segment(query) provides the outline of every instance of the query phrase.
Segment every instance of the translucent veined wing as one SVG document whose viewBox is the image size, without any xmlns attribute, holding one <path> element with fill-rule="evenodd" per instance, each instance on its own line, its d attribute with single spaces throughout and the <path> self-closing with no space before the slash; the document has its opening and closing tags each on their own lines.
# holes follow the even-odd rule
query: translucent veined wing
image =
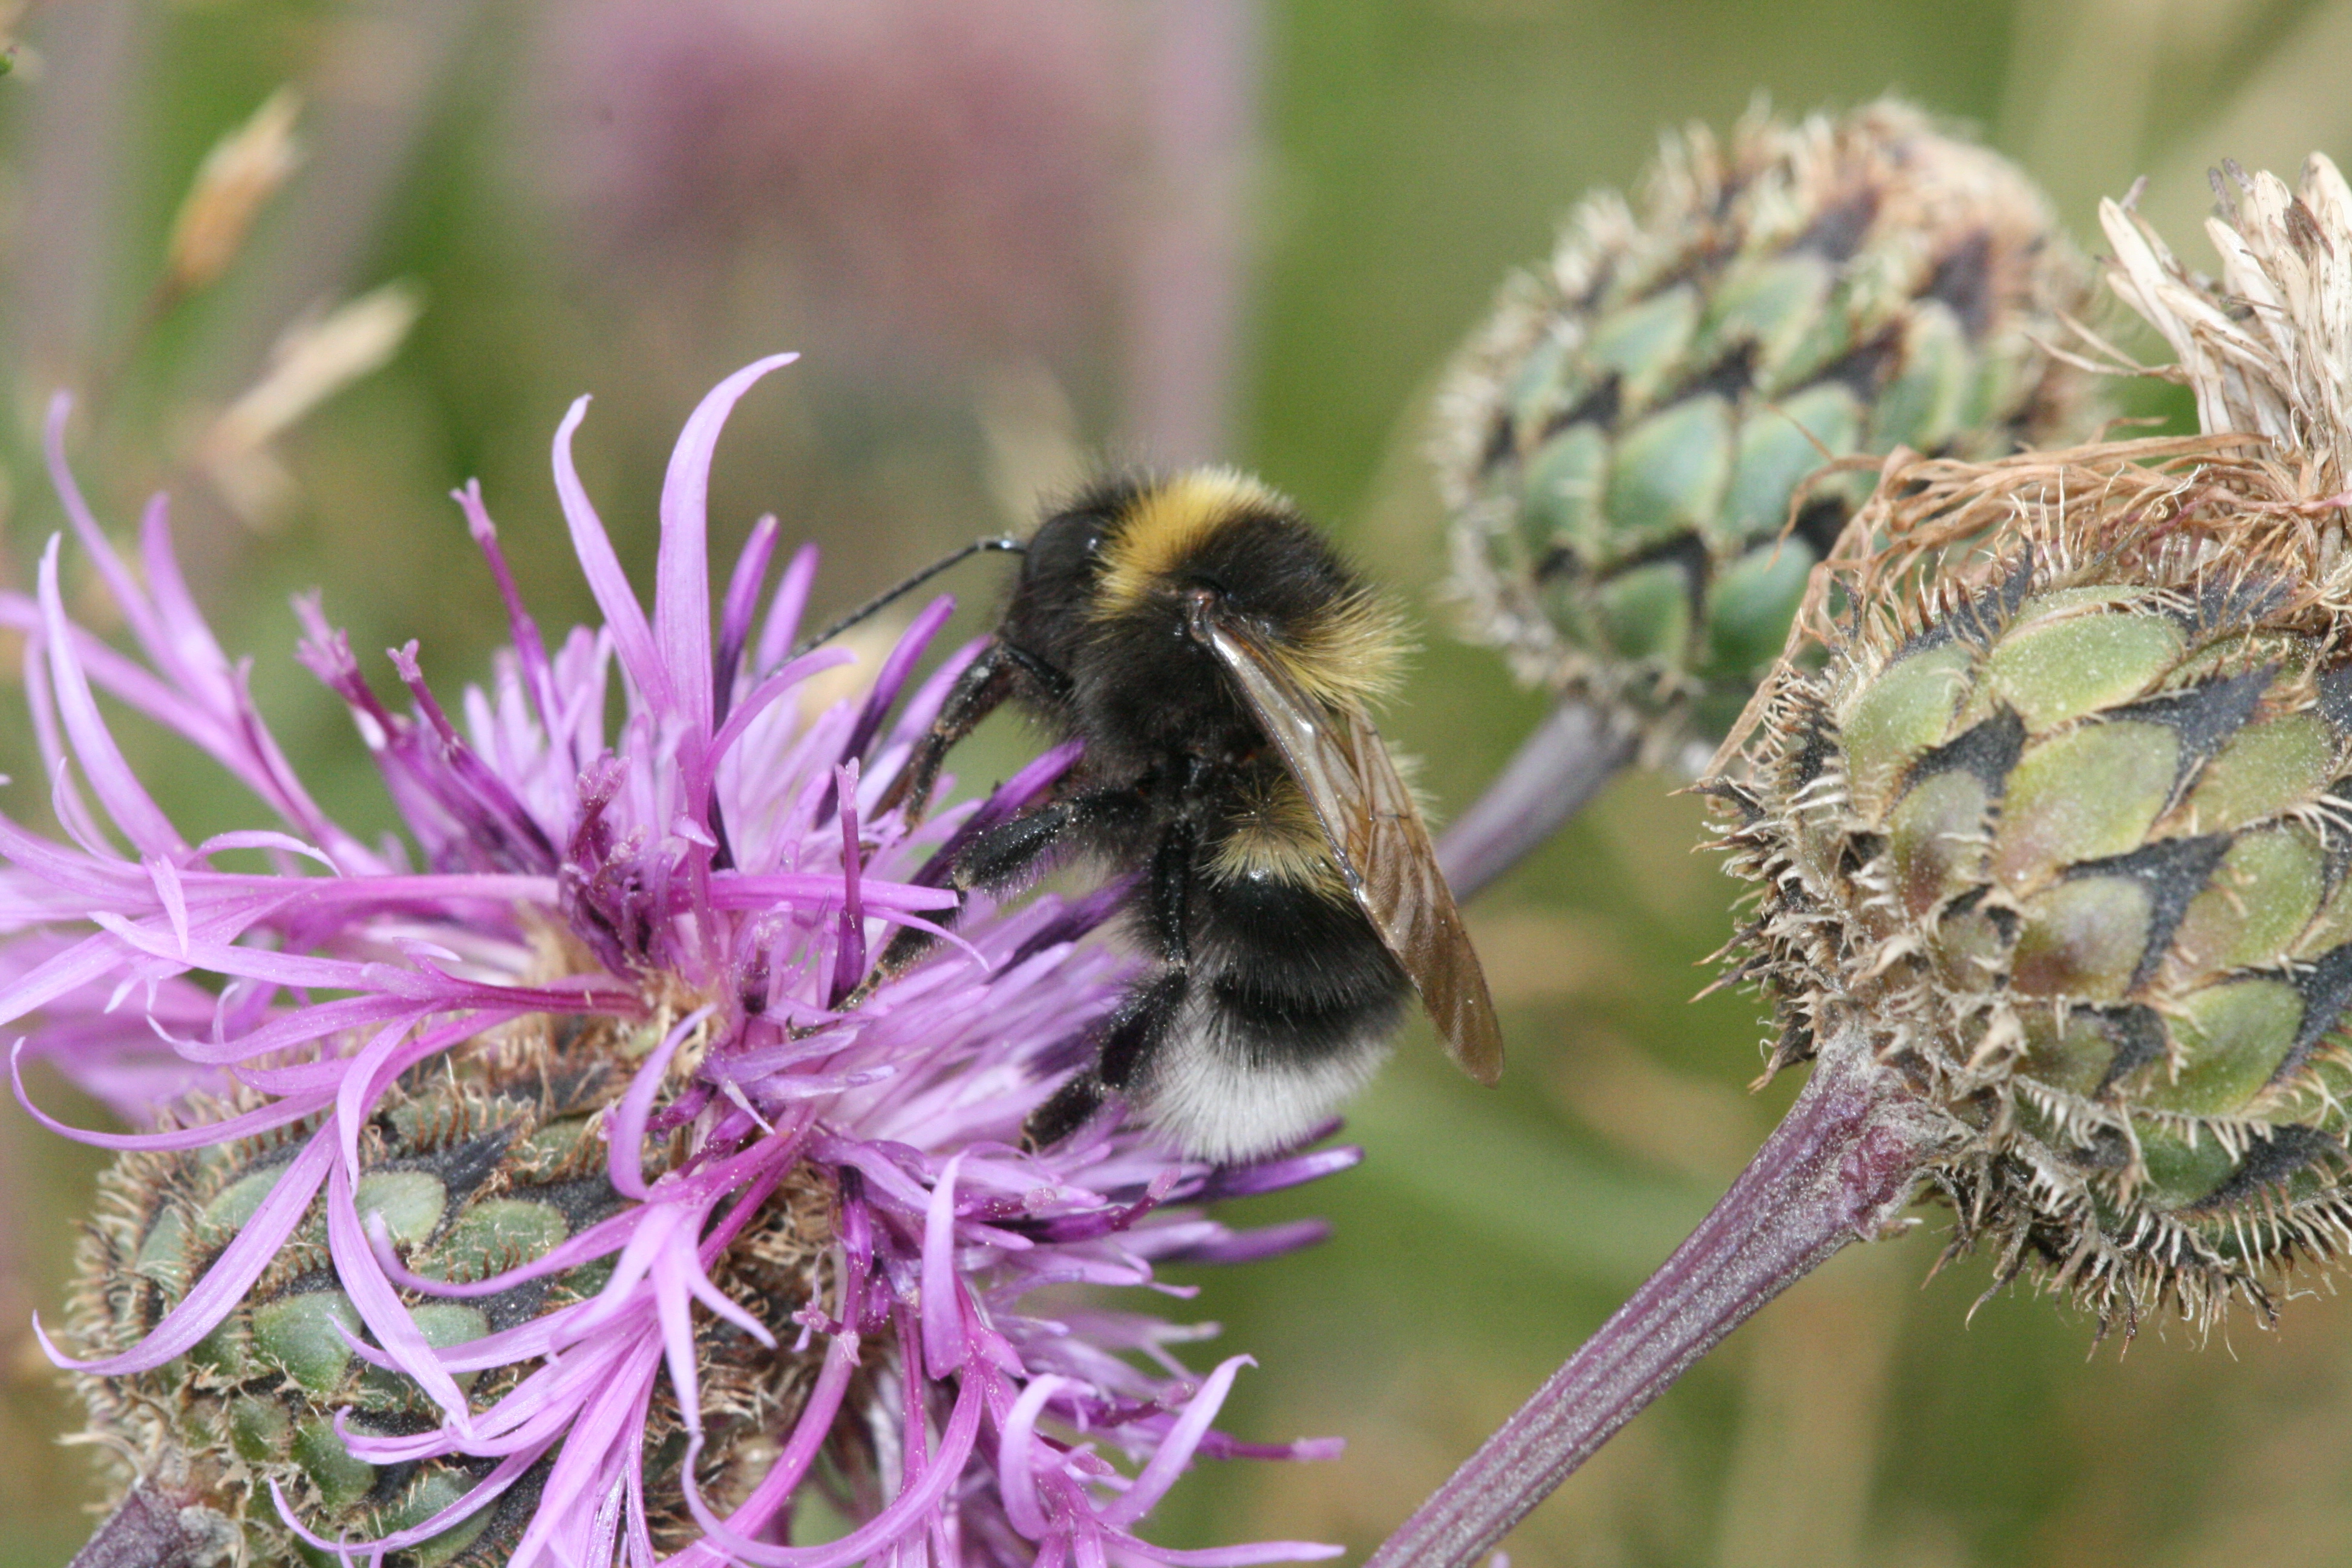
<svg viewBox="0 0 2352 1568">
<path fill-rule="evenodd" d="M 1202 594 L 1188 608 L 1189 631 L 1216 657 L 1307 800 L 1343 877 L 1381 940 L 1410 976 L 1453 1059 L 1471 1076 L 1490 1086 L 1499 1079 L 1503 1057 L 1499 1028 L 1482 971 L 1414 801 L 1367 715 L 1335 710 L 1301 691 L 1255 631 Z"/>
</svg>

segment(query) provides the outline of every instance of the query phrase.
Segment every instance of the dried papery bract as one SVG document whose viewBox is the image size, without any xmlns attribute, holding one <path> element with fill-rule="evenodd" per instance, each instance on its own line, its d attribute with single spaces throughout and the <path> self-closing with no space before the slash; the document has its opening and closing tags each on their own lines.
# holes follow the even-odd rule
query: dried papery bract
<svg viewBox="0 0 2352 1568">
<path fill-rule="evenodd" d="M 396 281 L 294 323 L 274 346 L 268 369 L 247 391 L 212 420 L 195 445 L 194 458 L 225 500 L 251 527 L 268 527 L 282 521 L 293 505 L 296 485 L 276 454 L 274 444 L 320 404 L 386 364 L 397 353 L 424 306 L 418 289 L 408 281 Z"/>
<path fill-rule="evenodd" d="M 174 457 L 203 473 L 232 511 L 257 529 L 275 526 L 289 515 L 299 491 L 275 445 L 323 402 L 391 362 L 423 307 L 416 285 L 401 279 L 341 302 L 311 302 L 280 334 L 261 374 L 230 405 L 182 408 L 173 416 Z M 116 392 L 154 339 L 157 328 L 180 306 L 216 284 L 248 248 L 261 215 L 301 166 L 307 151 L 297 132 L 302 98 L 283 85 L 263 100 L 246 121 L 221 136 L 201 161 L 173 217 L 162 262 L 142 305 L 108 353 L 80 376 L 84 412 L 103 427 Z"/>
<path fill-rule="evenodd" d="M 2161 373 L 2191 387 L 2197 397 L 2200 427 L 2210 432 L 2242 431 L 2270 437 L 2277 460 L 2299 466 L 2297 488 L 2315 499 L 2338 494 L 2352 470 L 2352 257 L 2344 247 L 2352 231 L 2352 192 L 2331 160 L 2315 153 L 2306 163 L 2299 193 L 2267 170 L 2250 176 L 2233 163 L 2213 176 L 2221 209 L 2206 222 L 2206 232 L 2222 260 L 2219 280 L 2189 272 L 2143 218 L 2113 201 L 2102 202 L 2100 222 L 2116 253 L 2105 268 L 2109 286 L 2162 334 L 2176 354 L 2176 365 Z"/>
<path fill-rule="evenodd" d="M 1559 692 L 1570 711 L 1528 742 L 1529 784 L 1475 806 L 1446 843 L 1458 888 L 1481 884 L 1634 756 L 1691 769 L 1711 750 L 1778 655 L 1811 568 L 1869 490 L 1868 465 L 1821 475 L 1825 463 L 1898 447 L 1982 458 L 2082 431 L 2094 416 L 2084 374 L 2043 349 L 2086 300 L 2090 274 L 2031 181 L 2007 162 L 1892 100 L 1793 123 L 1755 111 L 1721 144 L 1702 127 L 1666 140 L 1637 211 L 1613 194 L 1591 196 L 1571 216 L 1548 265 L 1514 279 L 1446 383 L 1434 447 L 1469 636 L 1501 647 L 1522 679 Z"/>
<path fill-rule="evenodd" d="M 158 282 L 156 304 L 163 308 L 218 280 L 242 247 L 262 207 L 300 165 L 302 150 L 294 133 L 301 102 L 297 92 L 283 86 L 265 100 L 247 121 L 221 139 L 206 153 L 175 216 L 167 244 L 165 269 Z"/>
<path fill-rule="evenodd" d="M 1720 805 L 1732 871 L 1749 882 L 1756 908 L 1727 952 L 1730 976 L 1761 988 L 1779 1020 L 1771 1068 L 1813 1063 L 1800 1105 L 1692 1241 L 1372 1561 L 1382 1568 L 1464 1568 L 1612 1431 L 1760 1303 L 1923 1190 L 1940 1194 L 1956 1216 L 1950 1249 L 1993 1252 L 1996 1287 L 2028 1277 L 2122 1336 L 2170 1316 L 2201 1336 L 2234 1304 L 2270 1322 L 2291 1288 L 2352 1248 L 2345 1014 L 2352 995 L 2352 560 L 2344 547 L 2344 403 L 2352 207 L 2332 169 L 2316 160 L 2300 201 L 2267 177 L 2247 180 L 2224 237 L 2225 283 L 2197 280 L 2114 207 L 2119 289 L 2174 339 L 2211 431 L 2196 437 L 2107 443 L 1979 463 L 1897 454 L 1810 590 L 1785 658 L 1728 741 L 1725 773 L 1702 786 Z"/>
</svg>

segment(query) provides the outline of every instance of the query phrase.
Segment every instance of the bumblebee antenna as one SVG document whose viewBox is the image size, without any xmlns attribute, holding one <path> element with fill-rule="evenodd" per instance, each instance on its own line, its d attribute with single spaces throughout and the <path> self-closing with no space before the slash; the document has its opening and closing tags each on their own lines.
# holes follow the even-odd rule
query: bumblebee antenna
<svg viewBox="0 0 2352 1568">
<path fill-rule="evenodd" d="M 845 615 L 813 637 L 804 639 L 793 648 L 789 657 L 795 658 L 826 643 L 887 607 L 891 604 L 935 576 L 975 554 L 991 552 L 1025 553 L 1026 542 L 1005 535 L 973 541 L 923 568 Z"/>
</svg>

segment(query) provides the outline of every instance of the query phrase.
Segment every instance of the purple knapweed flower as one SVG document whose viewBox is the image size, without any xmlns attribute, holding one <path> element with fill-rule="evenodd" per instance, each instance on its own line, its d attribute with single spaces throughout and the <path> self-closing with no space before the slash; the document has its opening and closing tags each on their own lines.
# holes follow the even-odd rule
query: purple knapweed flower
<svg viewBox="0 0 2352 1568">
<path fill-rule="evenodd" d="M 1335 1549 L 1286 1542 L 1174 1552 L 1134 1532 L 1194 1456 L 1322 1457 L 1331 1445 L 1246 1446 L 1209 1426 L 1243 1357 L 1196 1377 L 1168 1348 L 1202 1333 L 1045 1287 L 1150 1286 L 1165 1262 L 1242 1261 L 1314 1240 L 1313 1223 L 1236 1235 L 1199 1205 L 1341 1169 L 1355 1153 L 1335 1149 L 1223 1171 L 1178 1158 L 1142 1131 L 1097 1129 L 1042 1152 L 1021 1148 L 1024 1120 L 1086 1056 L 1086 1029 L 1117 996 L 1129 960 L 1086 937 L 1117 894 L 971 909 L 934 960 L 859 993 L 878 942 L 947 909 L 943 849 L 1046 793 L 1076 752 L 1056 748 L 986 798 L 915 827 L 873 808 L 975 646 L 913 680 L 949 606 L 933 603 L 855 697 L 804 713 L 801 683 L 852 655 L 791 651 L 815 564 L 804 547 L 767 591 L 777 526 L 760 521 L 711 616 L 704 510 L 711 451 L 732 405 L 784 354 L 728 377 L 688 420 L 665 481 L 653 612 L 642 609 L 572 468 L 577 402 L 554 438 L 556 490 L 605 624 L 547 643 L 519 599 L 477 488 L 456 496 L 506 599 L 513 634 L 489 684 L 446 710 L 425 687 L 412 646 L 391 654 L 407 710 L 383 702 L 314 603 L 301 657 L 350 705 L 412 839 L 363 844 L 306 795 L 181 582 L 160 500 L 144 516 L 136 570 L 110 545 L 64 465 L 62 401 L 49 421 L 48 458 L 68 514 L 139 651 L 121 653 L 67 617 L 52 539 L 32 597 L 0 595 L 0 619 L 19 633 L 59 839 L 0 818 L 0 1018 L 29 1030 L 19 1046 L 157 1131 L 69 1134 L 124 1152 L 103 1194 L 66 1336 L 100 1427 L 143 1474 L 108 1531 L 208 1530 L 268 1561 L 604 1565 L 1255 1563 L 1329 1556 Z M 252 789 L 277 820 L 191 845 L 124 762 L 99 693 L 193 741 Z"/>
</svg>

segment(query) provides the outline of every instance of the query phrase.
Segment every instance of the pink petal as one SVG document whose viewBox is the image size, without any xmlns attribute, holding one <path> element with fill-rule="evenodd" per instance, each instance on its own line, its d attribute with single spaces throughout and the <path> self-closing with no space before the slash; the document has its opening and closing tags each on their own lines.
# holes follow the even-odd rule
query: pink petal
<svg viewBox="0 0 2352 1568">
<path fill-rule="evenodd" d="M 921 1262 L 921 1314 L 924 1359 L 929 1376 L 942 1379 L 964 1365 L 970 1348 L 962 1331 L 959 1286 L 955 1270 L 954 1191 L 963 1156 L 961 1152 L 948 1160 L 932 1192 L 927 1209 Z"/>
<path fill-rule="evenodd" d="M 716 1010 L 714 1005 L 706 1004 L 669 1030 L 636 1073 L 630 1087 L 606 1123 L 609 1178 L 614 1189 L 628 1197 L 644 1200 L 648 1191 L 643 1170 L 643 1141 L 653 1101 L 663 1085 L 671 1058 L 692 1032 Z"/>
<path fill-rule="evenodd" d="M 509 1556 L 509 1568 L 535 1568 L 551 1544 L 551 1536 L 572 1518 L 582 1498 L 602 1492 L 594 1484 L 617 1446 L 633 1463 L 642 1441 L 641 1423 L 629 1419 L 633 1408 L 641 1408 L 641 1384 L 651 1381 L 659 1355 L 656 1342 L 638 1346 L 582 1410 L 548 1477 L 533 1520 Z"/>
<path fill-rule="evenodd" d="M 681 1417 L 690 1438 L 699 1439 L 702 1430 L 693 1326 L 688 1305 L 688 1291 L 681 1267 L 691 1268 L 692 1237 L 672 1235 L 668 1245 L 655 1255 L 648 1268 L 664 1358 Z"/>
<path fill-rule="evenodd" d="M 1345 1549 L 1339 1545 L 1296 1542 L 1265 1542 L 1221 1548 L 1181 1550 L 1160 1547 L 1123 1535 L 1112 1539 L 1123 1561 L 1139 1561 L 1177 1568 L 1252 1568 L 1260 1564 L 1328 1560 L 1343 1554 Z"/>
<path fill-rule="evenodd" d="M 841 836 L 843 901 L 838 920 L 834 973 L 827 1003 L 838 1007 L 866 972 L 865 908 L 861 884 L 862 862 L 856 801 L 858 767 L 855 758 L 835 770 Z"/>
<path fill-rule="evenodd" d="M 1255 1364 L 1254 1358 L 1244 1355 L 1228 1358 L 1217 1367 L 1161 1441 L 1152 1458 L 1124 1494 L 1099 1510 L 1104 1522 L 1122 1528 L 1137 1522 L 1157 1504 L 1185 1468 L 1196 1446 L 1222 1405 L 1241 1366 Z"/>
<path fill-rule="evenodd" d="M 1050 1373 L 1034 1378 L 1024 1391 L 1003 1425 L 998 1458 L 1001 1497 L 1010 1523 L 1025 1538 L 1034 1541 L 1043 1539 L 1049 1524 L 1038 1497 L 1032 1457 L 1036 1424 L 1046 1404 L 1070 1380 Z"/>
<path fill-rule="evenodd" d="M 760 712 L 801 682 L 824 670 L 856 662 L 856 656 L 848 649 L 830 649 L 803 656 L 761 680 L 719 728 L 703 762 L 703 767 L 714 770 L 719 758 L 729 751 Z"/>
<path fill-rule="evenodd" d="M 715 907 L 723 909 L 764 910 L 779 904 L 811 904 L 839 898 L 841 891 L 841 877 L 827 873 L 745 873 L 721 870 L 712 877 L 711 895 Z M 863 899 L 873 914 L 887 909 L 909 910 L 948 909 L 962 901 L 953 890 L 905 883 L 863 879 Z"/>
<path fill-rule="evenodd" d="M 236 1116 L 151 1133 L 114 1133 L 74 1128 L 52 1117 L 32 1101 L 21 1078 L 20 1060 L 26 1043 L 21 1037 L 10 1048 L 10 1070 L 17 1101 L 28 1115 L 53 1132 L 93 1147 L 123 1150 L 171 1151 L 206 1148 L 253 1136 L 299 1121 L 324 1108 L 332 1097 L 323 1094 L 282 1099 Z"/>
<path fill-rule="evenodd" d="M 506 608 L 514 647 L 524 674 L 525 686 L 543 724 L 552 731 L 555 713 L 552 676 L 541 631 L 524 605 L 510 569 L 497 542 L 497 531 L 483 502 L 478 479 L 469 479 L 464 487 L 450 493 L 465 515 L 470 535 L 485 555 Z"/>
<path fill-rule="evenodd" d="M 583 395 L 572 404 L 559 426 L 553 447 L 553 465 L 558 495 L 571 531 L 576 555 L 605 621 L 617 657 L 646 702 L 658 711 L 668 711 L 674 704 L 668 682 L 646 616 L 621 567 L 607 535 L 578 477 L 572 455 L 572 439 L 587 409 L 590 399 Z"/>
<path fill-rule="evenodd" d="M 51 396 L 44 430 L 44 451 L 49 479 L 79 540 L 98 567 L 110 593 L 142 643 L 152 648 L 160 638 L 146 613 L 145 598 L 118 556 L 82 493 L 68 460 L 64 437 L 73 402 L 71 395 L 61 390 Z"/>
<path fill-rule="evenodd" d="M 707 552 L 707 505 L 709 469 L 719 435 L 737 401 L 762 376 L 799 357 L 788 353 L 761 358 L 726 378 L 703 398 L 686 423 L 672 452 L 660 501 L 661 540 L 657 559 L 655 616 L 656 638 L 668 678 L 671 710 L 695 731 L 707 736 L 713 726 L 713 658 Z"/>
<path fill-rule="evenodd" d="M 549 1445 L 509 1457 L 462 1497 L 417 1524 L 374 1541 L 340 1542 L 321 1537 L 302 1522 L 286 1498 L 279 1481 L 272 1478 L 270 1492 L 283 1523 L 316 1550 L 341 1554 L 347 1562 L 351 1552 L 366 1551 L 376 1557 L 428 1541 L 492 1503 L 532 1468 Z"/>
<path fill-rule="evenodd" d="M 338 1162 L 330 1173 L 327 1213 L 330 1250 L 338 1281 L 396 1369 L 416 1382 L 462 1436 L 467 1431 L 470 1414 L 467 1400 L 378 1267 L 368 1239 L 368 1229 L 356 1206 L 354 1183 L 348 1170 Z"/>
<path fill-rule="evenodd" d="M 763 1529 L 791 1497 L 831 1434 L 832 1426 L 858 1361 L 858 1336 L 853 1332 L 834 1337 L 828 1345 L 820 1373 L 804 1404 L 792 1435 L 770 1470 L 727 1520 L 729 1529 L 748 1533 Z M 728 1559 L 707 1543 L 698 1542 L 668 1560 L 665 1568 L 719 1568 Z"/>
<path fill-rule="evenodd" d="M 413 1274 L 394 1258 L 378 1255 L 389 1276 L 404 1289 L 451 1299 L 493 1297 L 529 1280 L 563 1272 L 623 1247 L 650 1210 L 641 1206 L 625 1209 L 591 1226 L 539 1258 L 510 1269 L 473 1281 L 458 1282 Z M 501 1353 L 509 1361 L 531 1352 L 519 1350 Z M 468 1347 L 488 1344 L 489 1341 L 468 1342 Z M 521 1328 L 501 1332 L 520 1335 Z M 569 1310 L 583 1310 L 586 1302 Z M 494 1360 L 482 1365 L 500 1364 Z"/>
<path fill-rule="evenodd" d="M 804 543 L 797 550 L 787 565 L 763 626 L 752 666 L 753 672 L 776 667 L 789 653 L 809 596 L 820 555 L 814 544 Z"/>
<path fill-rule="evenodd" d="M 882 664 L 845 751 L 845 757 L 863 754 L 877 734 L 889 707 L 896 702 L 917 661 L 952 616 L 956 605 L 952 595 L 941 595 L 933 599 L 915 616 Z"/>
<path fill-rule="evenodd" d="M 909 743 L 930 727 L 953 684 L 992 641 L 989 637 L 972 639 L 949 655 L 909 699 L 893 726 L 889 739 L 892 744 Z"/>
<path fill-rule="evenodd" d="M 716 722 L 724 721 L 737 679 L 742 674 L 741 662 L 750 637 L 759 595 L 781 531 L 774 512 L 763 513 L 755 522 L 733 569 L 722 605 L 719 648 L 713 671 L 718 681 Z"/>
<path fill-rule="evenodd" d="M 756 1568 L 852 1568 L 879 1549 L 918 1532 L 960 1477 L 977 1434 L 982 1405 L 982 1378 L 964 1379 L 935 1458 L 919 1479 L 866 1523 L 835 1542 L 805 1549 L 771 1545 L 749 1540 L 710 1511 L 688 1471 L 687 1500 L 698 1523 L 723 1552 Z"/>
<path fill-rule="evenodd" d="M 58 586 L 58 536 L 52 535 L 43 554 L 39 571 L 39 596 L 47 627 L 49 665 L 60 717 L 90 783 L 110 816 L 142 854 L 176 859 L 185 857 L 188 846 L 137 780 L 98 710 L 89 684 L 73 648 L 71 629 L 66 619 Z"/>
</svg>

